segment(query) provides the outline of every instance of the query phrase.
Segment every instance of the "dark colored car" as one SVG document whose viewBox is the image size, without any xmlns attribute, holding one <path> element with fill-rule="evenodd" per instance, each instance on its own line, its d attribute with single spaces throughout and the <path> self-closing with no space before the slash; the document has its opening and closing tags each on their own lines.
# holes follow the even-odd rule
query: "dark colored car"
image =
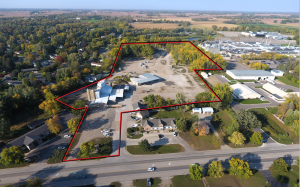
<svg viewBox="0 0 300 187">
<path fill-rule="evenodd" d="M 147 185 L 150 186 L 152 185 L 150 178 L 147 178 Z"/>
<path fill-rule="evenodd" d="M 161 138 L 164 136 L 161 134 L 158 135 L 160 139 Z"/>
<path fill-rule="evenodd" d="M 78 174 L 77 179 L 81 179 L 82 178 L 83 179 L 87 176 L 83 175 L 79 175 Z"/>
</svg>

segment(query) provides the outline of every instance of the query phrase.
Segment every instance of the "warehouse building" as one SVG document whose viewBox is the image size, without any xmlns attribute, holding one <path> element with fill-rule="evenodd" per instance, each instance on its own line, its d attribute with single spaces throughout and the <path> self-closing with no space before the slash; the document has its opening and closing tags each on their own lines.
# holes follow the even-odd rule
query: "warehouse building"
<svg viewBox="0 0 300 187">
<path fill-rule="evenodd" d="M 226 73 L 227 74 L 231 77 L 236 80 L 267 80 L 265 79 L 274 80 L 275 78 L 275 76 L 269 72 L 264 70 L 227 70 Z"/>
<path fill-rule="evenodd" d="M 272 94 L 273 98 L 279 102 L 281 102 L 285 100 L 285 97 L 287 97 L 289 93 L 290 94 L 297 94 L 299 97 L 299 92 L 286 92 L 283 90 L 277 87 L 276 86 L 269 83 L 263 85 L 263 89 L 267 91 Z"/>
<path fill-rule="evenodd" d="M 285 73 L 276 69 L 272 69 L 271 72 L 274 76 L 283 76 L 284 74 Z"/>
<path fill-rule="evenodd" d="M 161 78 L 155 75 L 149 74 L 150 73 L 147 73 L 140 75 L 137 77 L 132 77 L 131 80 L 134 85 L 140 86 L 140 85 L 153 83 L 159 81 Z"/>
<path fill-rule="evenodd" d="M 258 99 L 262 96 L 261 95 L 253 90 L 247 86 L 242 84 L 233 84 L 235 85 L 231 85 L 232 90 L 233 88 L 233 93 L 236 98 L 241 99 Z"/>
</svg>

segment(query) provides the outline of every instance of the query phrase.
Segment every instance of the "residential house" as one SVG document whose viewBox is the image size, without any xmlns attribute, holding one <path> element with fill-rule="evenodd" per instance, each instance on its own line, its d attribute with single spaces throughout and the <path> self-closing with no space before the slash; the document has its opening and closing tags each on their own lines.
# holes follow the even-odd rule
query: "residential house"
<svg viewBox="0 0 300 187">
<path fill-rule="evenodd" d="M 133 110 L 136 110 L 145 109 L 144 105 L 138 102 L 136 103 L 134 103 L 133 106 Z"/>
<path fill-rule="evenodd" d="M 142 122 L 142 126 L 144 129 L 144 131 L 153 131 L 168 130 L 172 130 L 176 129 L 176 122 L 175 118 L 164 118 L 162 119 L 155 119 L 143 120 Z"/>
<path fill-rule="evenodd" d="M 24 51 L 22 50 L 20 51 L 14 51 L 15 54 L 24 54 Z"/>
<path fill-rule="evenodd" d="M 98 67 L 99 66 L 100 67 L 104 64 L 102 63 L 93 62 L 92 61 L 91 66 L 95 66 Z"/>
<path fill-rule="evenodd" d="M 43 138 L 50 134 L 50 130 L 49 132 L 48 127 L 46 124 L 38 128 L 29 132 L 26 134 L 10 142 L 9 142 L 8 146 L 21 146 L 25 151 L 26 147 L 28 150 L 32 150 L 33 149 L 40 144 L 43 143 Z"/>
<path fill-rule="evenodd" d="M 138 111 L 136 115 L 138 118 L 143 119 L 146 117 L 149 117 L 149 111 L 147 110 L 141 110 L 143 111 Z"/>
<path fill-rule="evenodd" d="M 201 131 L 202 130 L 206 131 L 201 133 L 203 134 L 201 135 L 205 135 L 209 134 L 210 128 L 209 122 L 210 123 L 208 120 L 200 120 L 202 121 L 198 121 L 196 124 L 196 128 L 199 129 L 198 132 L 202 132 Z"/>
</svg>

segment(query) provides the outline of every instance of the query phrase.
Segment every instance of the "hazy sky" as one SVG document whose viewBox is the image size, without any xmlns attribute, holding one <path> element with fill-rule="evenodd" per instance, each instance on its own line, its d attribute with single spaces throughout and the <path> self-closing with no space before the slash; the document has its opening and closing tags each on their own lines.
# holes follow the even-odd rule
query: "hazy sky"
<svg viewBox="0 0 300 187">
<path fill-rule="evenodd" d="M 299 0 L 0 0 L 0 8 L 56 8 L 60 9 L 64 8 L 77 9 L 129 9 L 174 10 L 201 10 L 224 11 L 247 11 L 280 12 L 299 12 Z"/>
</svg>

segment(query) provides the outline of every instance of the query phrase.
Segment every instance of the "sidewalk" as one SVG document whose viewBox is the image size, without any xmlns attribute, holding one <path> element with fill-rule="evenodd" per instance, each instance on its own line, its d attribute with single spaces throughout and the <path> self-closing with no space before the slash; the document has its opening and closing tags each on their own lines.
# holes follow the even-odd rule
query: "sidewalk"
<svg viewBox="0 0 300 187">
<path fill-rule="evenodd" d="M 211 123 L 210 121 L 209 123 L 210 127 L 214 134 L 222 144 L 221 147 L 222 150 L 227 149 L 233 149 L 231 148 L 223 142 L 223 141 L 216 130 L 215 129 Z"/>
</svg>

